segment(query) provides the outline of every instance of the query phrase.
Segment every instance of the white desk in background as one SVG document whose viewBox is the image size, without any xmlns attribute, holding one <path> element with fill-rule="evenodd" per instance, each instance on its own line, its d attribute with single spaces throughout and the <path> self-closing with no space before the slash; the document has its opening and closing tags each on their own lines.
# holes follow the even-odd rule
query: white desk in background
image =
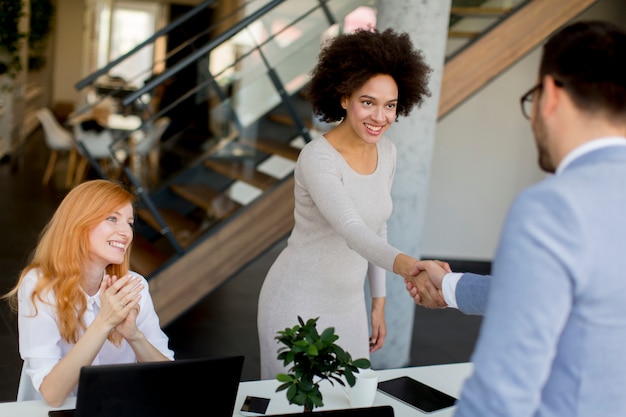
<svg viewBox="0 0 626 417">
<path fill-rule="evenodd" d="M 141 118 L 136 115 L 129 115 L 125 116 L 120 114 L 110 114 L 107 119 L 107 123 L 106 127 L 113 130 L 129 131 L 133 131 L 137 129 L 141 126 L 142 122 Z"/>
<path fill-rule="evenodd" d="M 464 381 L 470 374 L 472 370 L 472 363 L 461 363 L 381 370 L 378 371 L 380 381 L 386 380 L 405 375 L 409 376 L 448 394 L 458 398 Z M 279 382 L 275 380 L 265 380 L 261 381 L 248 381 L 240 383 L 234 410 L 233 417 L 241 417 L 240 410 L 246 395 L 265 397 L 271 399 L 266 415 L 303 411 L 303 407 L 288 404 L 285 391 L 275 392 Z M 6 402 L 0 404 L 0 417 L 48 417 L 48 410 L 55 409 L 75 408 L 75 397 L 67 399 L 61 407 L 52 408 L 43 401 Z M 345 408 L 349 408 L 348 400 L 343 391 L 338 385 L 323 384 L 322 389 L 324 407 L 314 410 L 325 410 Z M 414 417 L 427 415 L 417 410 L 378 391 L 373 405 L 393 405 L 395 417 Z M 428 415 L 432 417 L 447 417 L 452 416 L 454 406 Z"/>
</svg>

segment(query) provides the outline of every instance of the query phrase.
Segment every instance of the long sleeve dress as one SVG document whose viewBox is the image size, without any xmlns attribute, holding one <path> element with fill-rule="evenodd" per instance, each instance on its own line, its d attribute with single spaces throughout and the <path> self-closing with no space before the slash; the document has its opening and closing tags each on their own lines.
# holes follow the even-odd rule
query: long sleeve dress
<svg viewBox="0 0 626 417">
<path fill-rule="evenodd" d="M 295 195 L 294 226 L 286 246 L 268 272 L 260 292 L 257 317 L 260 347 L 262 379 L 274 379 L 278 373 L 287 372 L 277 357 L 280 346 L 275 338 L 278 331 L 296 325 L 298 315 L 304 320 L 319 317 L 317 328 L 320 333 L 327 327 L 334 327 L 339 338 L 337 344 L 350 353 L 353 358 L 369 358 L 369 330 L 364 291 L 365 277 L 369 277 L 371 297 L 385 297 L 385 270 L 392 270 L 395 257 L 401 252 L 388 244 L 386 223 L 392 212 L 391 190 L 396 160 L 396 148 L 388 138 L 384 137 L 377 143 L 378 159 L 376 170 L 368 175 L 357 174 L 347 163 L 342 156 L 324 137 L 320 135 L 302 149 L 295 168 Z"/>
</svg>

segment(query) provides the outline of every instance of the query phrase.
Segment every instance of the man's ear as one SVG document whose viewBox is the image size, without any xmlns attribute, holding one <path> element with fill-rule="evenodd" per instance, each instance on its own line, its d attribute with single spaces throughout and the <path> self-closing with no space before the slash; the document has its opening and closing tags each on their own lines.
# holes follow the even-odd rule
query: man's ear
<svg viewBox="0 0 626 417">
<path fill-rule="evenodd" d="M 542 81 L 543 88 L 542 95 L 540 99 L 541 103 L 539 107 L 543 117 L 548 117 L 554 113 L 562 100 L 562 95 L 564 91 L 561 86 L 557 85 L 556 79 L 549 75 L 545 75 Z"/>
</svg>

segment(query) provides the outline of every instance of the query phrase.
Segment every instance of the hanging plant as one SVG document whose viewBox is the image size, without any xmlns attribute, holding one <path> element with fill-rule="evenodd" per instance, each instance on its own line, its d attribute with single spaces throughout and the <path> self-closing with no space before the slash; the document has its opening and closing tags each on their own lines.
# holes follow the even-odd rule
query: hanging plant
<svg viewBox="0 0 626 417">
<path fill-rule="evenodd" d="M 40 70 L 45 66 L 46 60 L 46 49 L 48 36 L 52 29 L 53 16 L 55 11 L 51 0 L 30 0 L 30 30 L 28 35 L 29 55 L 28 66 L 29 70 Z"/>
<path fill-rule="evenodd" d="M 25 38 L 26 34 L 19 31 L 19 22 L 24 13 L 22 0 L 2 0 L 0 3 L 0 75 L 5 73 L 13 78 L 22 70 L 22 66 L 20 56 L 21 41 Z"/>
</svg>

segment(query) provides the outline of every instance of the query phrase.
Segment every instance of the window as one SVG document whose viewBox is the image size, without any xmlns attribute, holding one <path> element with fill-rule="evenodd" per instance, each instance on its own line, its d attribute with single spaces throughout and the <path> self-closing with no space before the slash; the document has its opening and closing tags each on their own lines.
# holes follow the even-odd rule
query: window
<svg viewBox="0 0 626 417">
<path fill-rule="evenodd" d="M 95 36 L 97 43 L 94 51 L 96 68 L 90 69 L 93 71 L 104 66 L 109 62 L 123 55 L 153 35 L 158 27 L 162 26 L 160 20 L 162 13 L 162 8 L 159 3 L 124 1 L 110 3 L 105 0 L 96 3 Z M 131 57 L 111 69 L 109 76 L 120 77 L 133 86 L 141 86 L 145 80 L 152 75 L 154 63 L 159 61 L 159 57 L 163 57 L 165 53 L 165 42 L 158 42 L 154 44 L 145 46 Z"/>
</svg>

